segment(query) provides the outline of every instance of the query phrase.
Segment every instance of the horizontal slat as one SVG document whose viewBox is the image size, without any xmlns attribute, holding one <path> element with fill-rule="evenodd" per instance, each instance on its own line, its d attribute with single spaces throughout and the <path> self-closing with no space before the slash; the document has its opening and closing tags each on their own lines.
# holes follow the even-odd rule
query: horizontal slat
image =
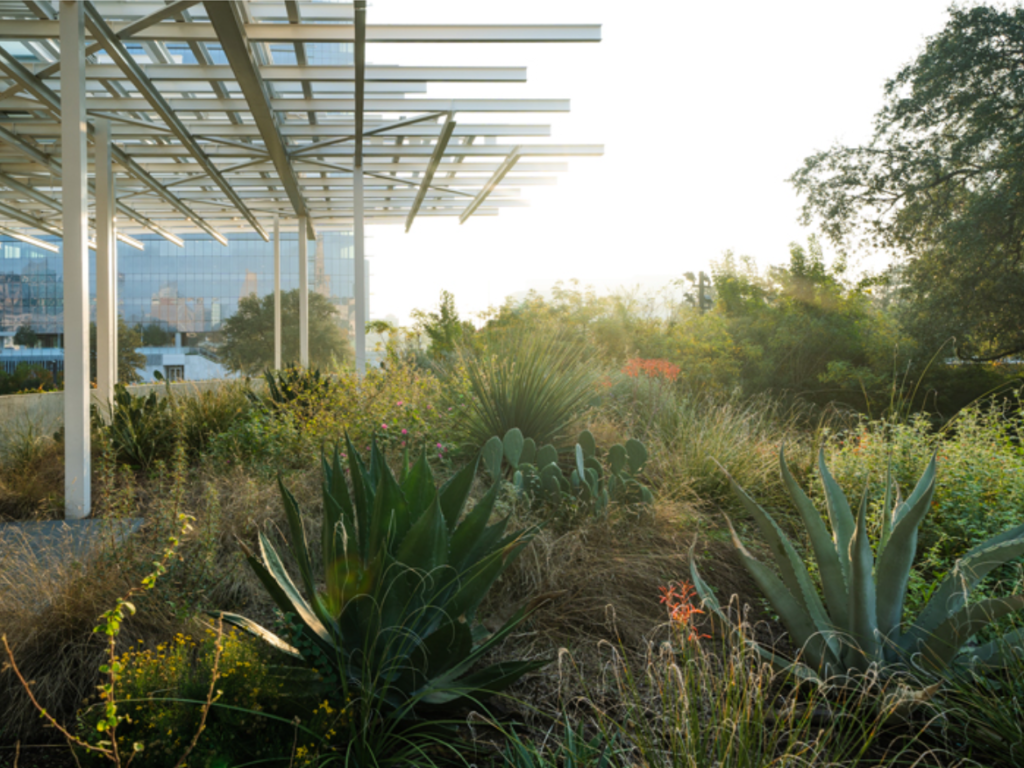
<svg viewBox="0 0 1024 768">
<path fill-rule="evenodd" d="M 457 67 L 379 66 L 367 65 L 365 79 L 366 83 L 405 82 L 526 82 L 526 67 Z M 354 67 L 327 65 L 264 65 L 259 69 L 264 80 L 306 82 L 354 82 Z M 164 81 L 199 80 L 234 81 L 234 75 L 229 65 L 167 64 L 140 64 L 149 79 Z M 91 64 L 86 66 L 86 77 L 90 79 L 123 79 L 123 74 L 114 64 Z M 27 66 L 34 74 L 46 68 L 48 64 L 31 64 Z M 55 74 L 48 78 L 56 82 L 60 77 Z"/>
<path fill-rule="evenodd" d="M 366 25 L 366 43 L 544 43 L 599 42 L 601 38 L 601 25 Z M 246 35 L 251 42 L 353 43 L 354 39 L 354 24 L 318 23 L 251 23 L 245 25 Z M 167 42 L 218 42 L 212 23 L 199 22 L 179 23 L 162 21 L 132 35 L 132 40 L 155 40 Z M 57 39 L 59 35 L 59 22 L 49 20 L 19 20 L 5 19 L 0 26 L 0 39 L 17 40 Z M 115 33 L 128 26 L 128 22 L 111 22 L 111 26 Z"/>
<path fill-rule="evenodd" d="M 411 114 L 433 112 L 568 112 L 570 108 L 568 99 L 389 99 L 367 98 L 364 109 L 368 112 Z M 355 99 L 325 97 L 309 99 L 297 98 L 280 98 L 271 100 L 272 109 L 279 112 L 354 112 Z M 205 98 L 183 99 L 171 97 L 167 100 L 174 111 L 200 111 L 249 112 L 248 105 L 244 98 Z M 88 111 L 149 111 L 151 107 L 145 98 L 89 97 L 86 101 Z M 16 96 L 0 100 L 0 111 L 37 110 L 41 108 L 40 103 L 32 99 Z"/>
</svg>

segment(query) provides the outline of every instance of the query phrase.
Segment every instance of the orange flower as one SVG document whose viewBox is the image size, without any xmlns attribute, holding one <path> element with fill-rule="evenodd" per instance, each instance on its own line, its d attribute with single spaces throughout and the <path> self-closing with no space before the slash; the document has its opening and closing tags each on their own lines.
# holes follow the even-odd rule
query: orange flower
<svg viewBox="0 0 1024 768">
<path fill-rule="evenodd" d="M 695 615 L 703 615 L 704 611 L 693 603 L 696 596 L 696 589 L 689 581 L 672 582 L 667 586 L 659 587 L 661 594 L 660 602 L 668 607 L 670 621 L 678 629 L 684 629 L 688 631 L 688 640 L 693 641 L 701 639 L 709 639 L 710 635 L 698 633 L 693 621 Z"/>
</svg>

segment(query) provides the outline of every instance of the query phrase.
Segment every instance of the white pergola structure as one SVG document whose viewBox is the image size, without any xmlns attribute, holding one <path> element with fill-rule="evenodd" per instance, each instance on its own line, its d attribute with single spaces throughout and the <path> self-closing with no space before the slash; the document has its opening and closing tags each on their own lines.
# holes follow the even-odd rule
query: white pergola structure
<svg viewBox="0 0 1024 768">
<path fill-rule="evenodd" d="M 601 155 L 601 145 L 554 145 L 537 140 L 550 136 L 550 126 L 521 120 L 528 115 L 569 111 L 569 100 L 508 98 L 437 99 L 426 95 L 430 83 L 523 83 L 525 67 L 389 66 L 366 64 L 366 45 L 412 43 L 599 42 L 600 25 L 367 25 L 365 0 L 341 4 L 270 0 L 194 2 L 0 0 L 0 233 L 40 244 L 34 233 L 62 237 L 64 288 L 66 516 L 77 519 L 90 513 L 88 248 L 96 249 L 97 398 L 109 402 L 116 376 L 116 239 L 139 245 L 130 234 L 154 233 L 182 246 L 181 233 L 206 233 L 225 245 L 231 233 L 252 231 L 275 240 L 275 364 L 280 365 L 280 232 L 283 225 L 299 231 L 300 363 L 308 364 L 307 240 L 320 228 L 351 228 L 354 234 L 356 362 L 360 373 L 365 369 L 365 223 L 401 223 L 408 231 L 418 217 L 495 215 L 501 208 L 520 206 L 519 187 L 553 182 L 551 173 L 566 170 L 565 156 Z M 308 44 L 349 43 L 354 64 L 345 66 L 308 64 Z M 187 45 L 193 64 L 171 51 Z"/>
</svg>

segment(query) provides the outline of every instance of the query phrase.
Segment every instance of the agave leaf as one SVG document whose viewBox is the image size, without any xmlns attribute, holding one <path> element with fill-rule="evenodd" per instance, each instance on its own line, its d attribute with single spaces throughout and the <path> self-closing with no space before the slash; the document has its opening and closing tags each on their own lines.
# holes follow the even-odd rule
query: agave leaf
<svg viewBox="0 0 1024 768">
<path fill-rule="evenodd" d="M 454 530 L 464 507 L 478 467 L 478 460 L 463 468 L 449 479 L 441 488 L 439 492 L 440 505 L 449 531 Z"/>
<path fill-rule="evenodd" d="M 862 498 L 855 527 L 850 546 L 851 577 L 849 595 L 849 621 L 850 631 L 858 650 L 862 653 L 865 660 L 873 660 L 878 657 L 879 651 L 875 582 L 873 576 L 874 559 L 867 533 L 867 513 L 869 490 L 866 485 Z"/>
<path fill-rule="evenodd" d="M 378 481 L 374 495 L 369 540 L 370 551 L 377 551 L 382 545 L 390 548 L 398 546 L 411 526 L 409 510 L 403 494 L 386 463 L 377 473 Z"/>
<path fill-rule="evenodd" d="M 479 705 L 483 698 L 503 690 L 529 672 L 543 667 L 550 663 L 550 658 L 531 661 L 500 662 L 451 682 L 445 676 L 444 680 L 432 680 L 427 690 L 422 694 L 421 699 L 425 704 L 435 705 L 446 704 L 454 706 L 462 699 L 466 699 L 466 703 Z"/>
<path fill-rule="evenodd" d="M 894 512 L 894 524 L 885 547 L 879 557 L 875 580 L 878 586 L 878 600 L 877 613 L 878 629 L 884 637 L 895 639 L 899 636 L 904 601 L 916 550 L 918 526 L 930 507 L 935 485 L 936 465 L 934 455 L 911 495 L 902 506 L 902 510 L 897 516 Z"/>
<path fill-rule="evenodd" d="M 490 438 L 481 450 L 481 453 L 485 467 L 494 481 L 501 477 L 501 468 L 503 452 L 503 444 L 501 438 L 495 435 Z"/>
<path fill-rule="evenodd" d="M 501 550 L 496 551 L 480 559 L 464 572 L 457 591 L 450 599 L 446 609 L 453 615 L 471 617 L 494 581 L 519 550 L 511 543 Z"/>
<path fill-rule="evenodd" d="M 253 621 L 243 616 L 227 612 L 220 611 L 211 613 L 210 615 L 247 632 L 270 645 L 274 648 L 294 658 L 302 660 L 303 656 L 298 650 L 275 634 Z"/>
<path fill-rule="evenodd" d="M 502 442 L 504 455 L 508 462 L 513 468 L 518 466 L 521 457 L 525 442 L 522 433 L 519 429 L 514 427 L 507 432 Z"/>
<path fill-rule="evenodd" d="M 734 547 L 744 565 L 771 603 L 788 629 L 794 642 L 801 646 L 812 667 L 821 670 L 825 664 L 835 664 L 838 660 L 837 654 L 830 647 L 834 631 L 829 625 L 816 622 L 803 603 L 794 596 L 782 581 L 769 569 L 751 555 L 737 535 L 730 521 L 727 521 Z"/>
<path fill-rule="evenodd" d="M 1004 534 L 999 534 L 970 551 L 956 563 L 940 583 L 910 629 L 899 642 L 906 649 L 913 649 L 925 638 L 936 631 L 942 622 L 965 605 L 970 591 L 992 570 L 1024 554 L 1024 537 L 1008 540 L 1004 540 Z M 992 540 L 999 543 L 987 546 Z"/>
<path fill-rule="evenodd" d="M 426 458 L 426 452 L 424 448 L 420 457 L 410 468 L 401 484 L 401 489 L 409 509 L 429 509 L 437 492 L 432 473 Z"/>
<path fill-rule="evenodd" d="M 688 561 L 691 581 L 701 602 L 703 608 L 712 610 L 708 617 L 713 617 L 718 620 L 720 630 L 723 634 L 731 631 L 732 625 L 710 587 L 704 582 L 698 571 L 695 554 L 697 539 L 696 536 L 688 551 Z"/>
<path fill-rule="evenodd" d="M 349 475 L 352 486 L 352 499 L 356 522 L 357 542 L 359 554 L 362 561 L 365 565 L 371 557 L 369 545 L 371 522 L 371 516 L 375 486 L 369 484 L 365 467 L 346 433 L 345 437 L 349 468 Z"/>
<path fill-rule="evenodd" d="M 726 472 L 729 482 L 745 508 L 757 522 L 772 552 L 786 589 L 800 604 L 828 645 L 832 655 L 838 657 L 839 645 L 835 635 L 836 626 L 829 616 L 801 558 L 788 538 L 769 513 L 750 498 L 734 479 Z M 735 543 L 740 541 L 733 530 Z"/>
<path fill-rule="evenodd" d="M 827 508 L 835 541 L 835 546 L 845 578 L 846 582 L 850 581 L 849 545 L 854 529 L 854 519 L 849 503 L 838 484 L 831 475 L 825 463 L 823 446 L 819 450 L 818 465 L 826 498 Z"/>
<path fill-rule="evenodd" d="M 487 493 L 475 504 L 473 508 L 457 526 L 451 536 L 449 560 L 452 566 L 460 570 L 464 569 L 481 556 L 484 552 L 479 549 L 481 540 L 500 490 L 500 484 L 495 483 Z"/>
<path fill-rule="evenodd" d="M 891 533 L 895 520 L 896 510 L 901 504 L 899 489 L 892 479 L 892 463 L 891 458 L 887 463 L 881 518 L 881 527 L 877 553 L 879 557 L 884 549 Z"/>
<path fill-rule="evenodd" d="M 248 562 L 275 602 L 284 613 L 292 613 L 304 624 L 325 650 L 330 651 L 333 647 L 334 641 L 318 615 L 301 594 L 289 576 L 272 544 L 262 532 L 259 536 L 263 564 L 254 555 L 247 558 Z"/>
<path fill-rule="evenodd" d="M 307 595 L 311 596 L 315 609 L 316 607 L 316 589 L 312 574 L 312 570 L 309 558 L 308 546 L 297 502 L 293 495 L 284 486 L 280 475 L 278 475 L 278 484 L 282 497 L 290 532 L 291 542 L 290 548 L 298 566 L 301 579 Z"/>
<path fill-rule="evenodd" d="M 921 650 L 921 658 L 927 664 L 937 669 L 946 668 L 968 639 L 989 624 L 1008 614 L 1024 609 L 1024 595 L 1016 595 L 1008 597 L 991 598 L 966 606 L 938 626 L 935 631 L 924 640 Z"/>
<path fill-rule="evenodd" d="M 439 502 L 435 499 L 426 513 L 419 516 L 398 548 L 396 560 L 410 567 L 426 571 L 431 571 L 448 563 L 448 537 L 443 516 L 440 510 Z"/>
<path fill-rule="evenodd" d="M 818 511 L 793 477 L 785 460 L 784 445 L 780 449 L 780 466 L 783 479 L 792 500 L 803 520 L 808 532 L 818 565 L 829 615 L 834 626 L 846 634 L 850 631 L 848 620 L 849 609 L 847 584 L 833 538 L 829 533 Z"/>
<path fill-rule="evenodd" d="M 980 646 L 972 651 L 971 656 L 976 659 L 978 664 L 991 668 L 1006 667 L 1011 661 L 1019 663 L 1024 657 L 1024 628 L 1018 628 Z"/>
</svg>

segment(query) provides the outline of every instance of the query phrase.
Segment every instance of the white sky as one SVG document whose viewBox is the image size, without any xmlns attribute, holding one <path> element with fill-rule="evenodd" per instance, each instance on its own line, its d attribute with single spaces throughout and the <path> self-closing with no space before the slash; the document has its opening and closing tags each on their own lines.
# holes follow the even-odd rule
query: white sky
<svg viewBox="0 0 1024 768">
<path fill-rule="evenodd" d="M 428 96 L 571 98 L 572 113 L 512 119 L 522 122 L 551 122 L 553 143 L 604 143 L 604 157 L 573 159 L 554 187 L 522 187 L 529 209 L 504 209 L 498 217 L 473 218 L 460 227 L 457 218 L 417 219 L 408 235 L 401 226 L 368 226 L 367 254 L 371 257 L 371 313 L 375 319 L 391 313 L 406 323 L 411 309 L 435 307 L 442 288 L 452 291 L 463 318 L 502 302 L 507 295 L 572 279 L 606 288 L 670 279 L 702 268 L 727 249 L 756 257 L 760 265 L 787 261 L 790 241 L 805 241 L 811 231 L 798 226 L 799 199 L 785 179 L 815 150 L 868 139 L 873 115 L 881 105 L 883 82 L 918 53 L 925 39 L 945 26 L 947 0 L 862 0 L 856 4 L 797 0 L 717 2 L 574 0 L 468 1 L 370 0 L 368 23 L 601 23 L 603 40 L 599 44 L 419 45 L 369 45 L 366 56 L 371 64 L 526 65 L 526 84 L 432 86 Z M 464 120 L 487 121 L 489 116 L 466 116 Z"/>
</svg>

